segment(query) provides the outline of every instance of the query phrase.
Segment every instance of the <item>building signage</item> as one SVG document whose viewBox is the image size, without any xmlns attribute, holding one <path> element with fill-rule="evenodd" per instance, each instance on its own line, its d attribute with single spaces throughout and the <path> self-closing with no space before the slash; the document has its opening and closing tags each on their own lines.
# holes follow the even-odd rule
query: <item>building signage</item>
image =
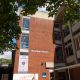
<svg viewBox="0 0 80 80">
<path fill-rule="evenodd" d="M 13 80 L 38 80 L 38 74 L 13 74 Z"/>
<path fill-rule="evenodd" d="M 31 52 L 42 53 L 48 53 L 48 51 L 44 50 L 31 50 Z"/>
<path fill-rule="evenodd" d="M 24 55 L 20 55 L 19 60 L 18 72 L 23 73 L 28 72 L 28 56 Z"/>
<path fill-rule="evenodd" d="M 45 78 L 46 78 L 46 72 L 44 72 L 43 74 L 42 72 L 42 77 Z"/>
</svg>

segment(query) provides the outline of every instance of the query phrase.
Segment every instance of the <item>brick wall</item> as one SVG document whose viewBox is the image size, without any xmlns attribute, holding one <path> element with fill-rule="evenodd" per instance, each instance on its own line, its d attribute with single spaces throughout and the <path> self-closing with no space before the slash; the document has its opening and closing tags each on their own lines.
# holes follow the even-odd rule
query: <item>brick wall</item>
<svg viewBox="0 0 80 80">
<path fill-rule="evenodd" d="M 53 43 L 52 32 L 53 34 L 53 21 L 51 20 L 43 19 L 39 18 L 31 17 L 30 22 L 30 29 L 29 44 L 29 73 L 39 73 L 39 80 L 49 80 L 50 76 L 49 78 L 50 74 L 49 76 L 49 70 L 46 69 L 44 65 L 43 67 L 41 64 L 47 62 L 53 62 L 54 61 L 54 57 L 55 53 L 54 54 L 55 49 L 55 45 Z M 42 78 L 42 73 L 43 73 L 46 72 L 47 76 L 46 78 Z"/>
</svg>

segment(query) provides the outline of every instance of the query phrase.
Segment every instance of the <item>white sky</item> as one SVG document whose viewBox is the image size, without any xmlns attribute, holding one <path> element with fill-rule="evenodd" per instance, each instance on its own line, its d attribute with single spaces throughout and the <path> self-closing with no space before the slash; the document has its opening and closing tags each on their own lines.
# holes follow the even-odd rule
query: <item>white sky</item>
<svg viewBox="0 0 80 80">
<path fill-rule="evenodd" d="M 38 7 L 38 11 L 47 12 L 49 11 L 46 11 L 46 7 Z"/>
<path fill-rule="evenodd" d="M 46 7 L 38 7 L 38 11 L 43 12 L 49 12 L 47 11 L 46 11 Z M 23 10 L 21 9 L 23 8 L 19 7 L 17 12 L 15 13 L 18 15 L 20 15 L 20 12 Z"/>
<path fill-rule="evenodd" d="M 0 58 L 9 59 L 13 58 L 12 57 L 12 52 L 10 51 L 5 51 L 3 55 L 0 54 Z"/>
</svg>

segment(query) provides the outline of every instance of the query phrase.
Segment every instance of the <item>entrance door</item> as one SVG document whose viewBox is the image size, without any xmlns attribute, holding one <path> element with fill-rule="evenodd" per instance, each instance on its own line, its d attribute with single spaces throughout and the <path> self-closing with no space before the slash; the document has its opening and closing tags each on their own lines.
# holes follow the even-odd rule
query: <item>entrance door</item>
<svg viewBox="0 0 80 80">
<path fill-rule="evenodd" d="M 66 72 L 59 72 L 59 80 L 67 80 L 66 76 Z"/>
<path fill-rule="evenodd" d="M 50 80 L 54 80 L 54 72 L 51 72 L 50 75 Z"/>
</svg>

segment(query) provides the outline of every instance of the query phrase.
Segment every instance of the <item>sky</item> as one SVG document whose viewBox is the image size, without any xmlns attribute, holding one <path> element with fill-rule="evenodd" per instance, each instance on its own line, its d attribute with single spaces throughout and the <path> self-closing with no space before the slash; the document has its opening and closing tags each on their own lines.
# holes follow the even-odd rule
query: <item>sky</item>
<svg viewBox="0 0 80 80">
<path fill-rule="evenodd" d="M 43 12 L 49 12 L 47 11 L 46 11 L 46 7 L 38 7 L 38 11 Z M 15 13 L 18 15 L 20 15 L 21 10 L 22 12 L 22 7 L 19 7 L 17 12 Z"/>
<path fill-rule="evenodd" d="M 5 51 L 3 55 L 0 54 L 0 60 L 1 58 L 8 59 L 12 59 L 12 52 L 10 51 Z M 16 43 L 16 39 L 14 39 L 16 38 L 12 39 L 14 43 Z"/>
<path fill-rule="evenodd" d="M 46 7 L 38 7 L 38 11 L 47 12 L 49 11 L 46 11 Z"/>
<path fill-rule="evenodd" d="M 12 57 L 12 52 L 10 51 L 5 51 L 3 55 L 0 54 L 0 58 L 9 59 L 13 58 Z"/>
</svg>

